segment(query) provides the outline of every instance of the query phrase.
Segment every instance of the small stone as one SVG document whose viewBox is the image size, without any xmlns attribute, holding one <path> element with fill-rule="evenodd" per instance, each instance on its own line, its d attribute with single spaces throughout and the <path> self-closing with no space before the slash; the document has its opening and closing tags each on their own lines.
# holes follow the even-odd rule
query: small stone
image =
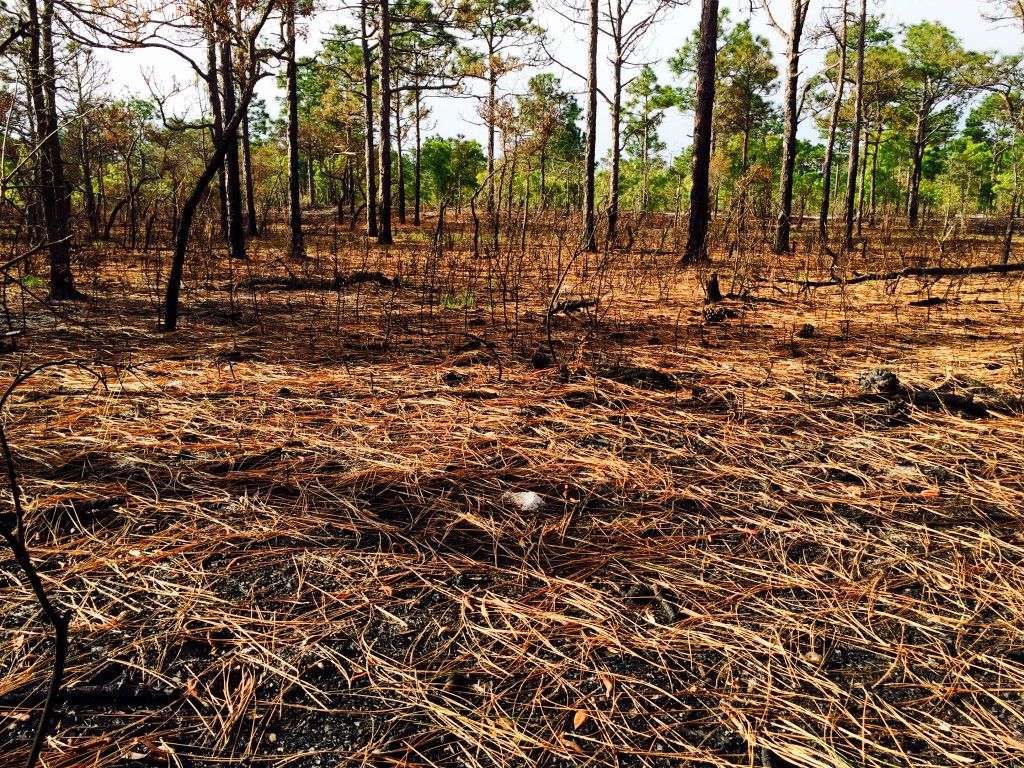
<svg viewBox="0 0 1024 768">
<path fill-rule="evenodd" d="M 272 744 L 276 743 L 278 739 L 276 733 L 268 733 L 267 738 L 268 742 Z"/>
</svg>

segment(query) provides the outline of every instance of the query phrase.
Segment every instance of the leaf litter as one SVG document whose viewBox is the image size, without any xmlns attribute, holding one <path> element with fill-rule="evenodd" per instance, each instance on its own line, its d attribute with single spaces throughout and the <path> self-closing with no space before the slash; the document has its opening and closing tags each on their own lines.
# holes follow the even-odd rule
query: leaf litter
<svg viewBox="0 0 1024 768">
<path fill-rule="evenodd" d="M 1024 474 L 1019 327 L 974 306 L 969 340 L 953 316 L 901 319 L 899 297 L 872 286 L 755 306 L 733 301 L 736 317 L 708 327 L 698 309 L 681 322 L 679 307 L 699 306 L 699 281 L 681 277 L 671 297 L 624 289 L 604 316 L 561 318 L 554 337 L 561 364 L 538 370 L 529 361 L 546 334 L 541 301 L 533 329 L 502 350 L 503 376 L 487 355 L 463 369 L 458 390 L 442 382 L 468 321 L 484 318 L 498 339 L 501 323 L 478 307 L 426 318 L 434 337 L 393 328 L 384 350 L 342 350 L 324 322 L 324 306 L 386 339 L 394 313 L 424 310 L 384 285 L 343 287 L 328 298 L 298 289 L 260 298 L 263 330 L 224 339 L 223 328 L 196 324 L 191 339 L 168 339 L 90 316 L 91 328 L 38 332 L 20 364 L 118 350 L 104 390 L 75 369 L 52 369 L 21 387 L 5 415 L 27 495 L 31 551 L 73 624 L 66 697 L 44 756 L 49 768 L 137 764 L 303 766 L 881 766 L 1004 765 L 1024 762 Z M 51 655 L 28 588 L 5 560 L 0 566 L 0 746 L 13 764 L 26 752 Z M 985 418 L 918 406 L 892 391 L 862 393 L 857 379 L 885 367 L 922 390 L 963 385 L 1002 404 Z M 977 283 L 1019 302 L 1019 285 L 988 276 Z M 637 343 L 603 342 L 609 330 L 627 327 Z M 818 332 L 797 342 L 791 330 L 811 321 Z"/>
</svg>

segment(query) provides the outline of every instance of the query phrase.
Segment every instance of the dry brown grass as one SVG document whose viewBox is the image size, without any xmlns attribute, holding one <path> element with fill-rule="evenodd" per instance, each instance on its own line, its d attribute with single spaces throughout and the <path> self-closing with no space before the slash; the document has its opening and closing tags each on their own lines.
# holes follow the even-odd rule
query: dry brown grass
<svg viewBox="0 0 1024 768">
<path fill-rule="evenodd" d="M 154 334 L 137 263 L 107 266 L 96 289 L 108 295 L 63 321 L 35 322 L 22 358 L 7 357 L 6 370 L 68 355 L 109 362 L 106 390 L 73 367 L 47 371 L 23 385 L 5 417 L 28 497 L 31 549 L 58 601 L 73 615 L 69 691 L 100 684 L 112 699 L 66 703 L 44 756 L 48 768 L 126 765 L 134 760 L 168 766 L 872 766 L 1013 765 L 1024 763 L 1024 423 L 1018 401 L 1024 384 L 1020 281 L 989 277 L 933 286 L 949 303 L 929 309 L 907 307 L 920 285 L 865 284 L 845 292 L 785 293 L 764 283 L 721 325 L 702 322 L 698 275 L 674 273 L 671 255 L 620 256 L 612 266 L 573 261 L 567 278 L 581 294 L 604 296 L 599 312 L 555 319 L 557 366 L 534 371 L 528 357 L 547 340 L 542 317 L 569 253 L 553 246 L 486 262 L 441 254 L 432 295 L 415 276 L 428 267 L 425 246 L 349 253 L 340 266 L 404 274 L 407 287 L 354 286 L 341 292 L 237 293 L 235 325 L 223 325 L 225 269 L 207 264 L 191 278 L 193 317 L 173 339 Z M 31 711 L 10 703 L 42 688 L 52 658 L 30 592 L 7 561 L 1 563 L 0 764 L 17 765 L 26 753 Z M 973 420 L 859 392 L 858 376 L 884 366 L 918 386 L 974 390 L 993 407 L 990 418 Z M 522 513 L 501 500 L 508 490 L 534 490 L 547 499 L 539 513 Z M 630 366 L 667 372 L 676 386 L 652 389 Z M 495 344 L 503 376 L 486 349 L 457 351 L 470 333 Z M 289 269 L 330 275 L 330 241 L 319 260 Z M 439 299 L 471 291 L 473 307 L 441 310 Z M 744 267 L 766 277 L 799 267 L 760 262 Z M 259 257 L 249 274 L 285 274 L 279 263 Z M 86 502 L 116 498 L 124 502 L 104 511 L 74 512 Z M 516 274 L 518 294 L 496 294 Z M 795 336 L 806 322 L 816 326 L 812 339 Z"/>
</svg>

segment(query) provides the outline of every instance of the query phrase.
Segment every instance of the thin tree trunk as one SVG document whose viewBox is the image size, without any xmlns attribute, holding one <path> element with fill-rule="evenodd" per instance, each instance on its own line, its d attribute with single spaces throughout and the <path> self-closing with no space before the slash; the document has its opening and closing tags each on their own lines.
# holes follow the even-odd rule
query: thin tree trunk
<svg viewBox="0 0 1024 768">
<path fill-rule="evenodd" d="M 844 244 L 847 249 L 853 248 L 853 229 L 855 221 L 855 210 L 859 161 L 859 144 L 862 122 L 865 43 L 867 14 L 866 10 L 867 0 L 861 0 L 861 6 L 858 37 L 856 76 L 856 88 L 853 125 L 851 131 L 851 144 L 848 167 L 845 212 Z"/>
<path fill-rule="evenodd" d="M 546 169 L 547 163 L 546 150 L 543 145 L 540 150 L 539 163 L 539 195 L 540 199 L 539 208 L 543 212 L 546 208 Z M 529 176 L 528 181 L 529 184 Z"/>
<path fill-rule="evenodd" d="M 376 156 L 374 140 L 375 122 L 374 114 L 372 61 L 368 33 L 369 0 L 363 0 L 360 9 L 362 63 L 363 69 L 364 103 L 364 136 L 366 189 L 367 235 L 371 237 L 377 237 L 379 231 L 377 215 L 378 203 Z"/>
<path fill-rule="evenodd" d="M 590 0 L 590 26 L 588 46 L 588 68 L 585 149 L 584 218 L 584 246 L 587 251 L 596 252 L 596 214 L 595 207 L 596 148 L 598 77 L 597 65 L 599 29 L 599 0 Z"/>
<path fill-rule="evenodd" d="M 83 192 L 86 214 L 90 229 L 90 233 L 93 239 L 99 239 L 99 212 L 93 182 L 93 177 L 88 136 L 87 120 L 83 117 L 79 121 L 79 162 L 82 174 Z M 84 112 L 84 100 L 80 100 L 79 113 Z"/>
<path fill-rule="evenodd" d="M 613 65 L 613 87 L 611 117 L 611 159 L 609 173 L 609 195 L 607 211 L 608 228 L 606 242 L 609 248 L 614 247 L 616 239 L 619 210 L 619 197 L 621 153 L 621 108 L 622 86 L 622 57 L 621 50 L 617 50 Z"/>
<path fill-rule="evenodd" d="M 414 170 L 414 203 L 413 222 L 415 226 L 420 226 L 421 220 L 422 167 L 421 158 L 422 145 L 421 134 L 421 93 L 418 88 L 415 92 L 415 147 Z"/>
<path fill-rule="evenodd" d="M 1008 264 L 1011 256 L 1015 223 L 1015 217 L 1018 201 L 1018 192 L 1015 185 L 1012 195 L 1007 224 L 1004 234 L 1002 254 L 1001 255 L 1001 264 Z"/>
<path fill-rule="evenodd" d="M 874 148 L 872 154 L 872 162 L 869 201 L 869 225 L 873 226 L 875 224 L 876 212 L 876 201 L 877 181 L 878 159 L 882 134 L 882 126 L 880 124 L 875 137 Z"/>
<path fill-rule="evenodd" d="M 318 204 L 316 184 L 315 161 L 312 152 L 312 146 L 307 151 L 306 163 L 307 177 L 307 188 L 310 208 L 315 208 Z"/>
<path fill-rule="evenodd" d="M 218 78 L 219 70 L 215 30 L 211 21 L 206 33 L 208 37 L 207 44 L 207 83 L 213 120 L 211 131 L 214 145 L 219 143 L 224 131 L 224 121 L 220 88 Z M 228 223 L 227 182 L 224 167 L 218 170 L 219 183 L 218 194 L 221 237 L 227 239 L 229 230 Z"/>
<path fill-rule="evenodd" d="M 398 192 L 398 216 L 400 224 L 405 224 L 406 220 L 406 206 L 405 179 L 403 157 L 403 150 L 401 116 L 401 97 L 395 99 L 395 139 L 396 145 L 398 178 L 397 182 Z"/>
<path fill-rule="evenodd" d="M 83 298 L 74 286 L 71 263 L 69 215 L 70 203 L 61 152 L 56 93 L 56 71 L 52 33 L 54 9 L 52 0 L 45 0 L 40 11 L 35 0 L 27 0 L 29 48 L 29 71 L 28 76 L 40 149 L 42 213 L 49 246 L 50 266 L 50 297 L 55 300 L 73 300 Z"/>
<path fill-rule="evenodd" d="M 494 51 L 488 51 L 488 90 L 487 113 L 486 117 L 488 138 L 487 143 L 487 212 L 492 215 L 495 211 L 496 195 L 494 180 L 496 142 L 495 133 L 497 75 L 493 68 Z"/>
<path fill-rule="evenodd" d="M 694 264 L 708 260 L 708 237 L 710 218 L 710 196 L 709 191 L 712 138 L 712 121 L 715 92 L 715 70 L 717 50 L 719 0 L 703 0 L 698 50 L 690 210 L 687 247 L 683 258 L 683 264 Z"/>
<path fill-rule="evenodd" d="M 228 143 L 225 135 L 216 143 L 213 155 L 208 160 L 203 172 L 183 205 L 175 237 L 175 245 L 166 289 L 162 330 L 171 333 L 177 329 L 180 300 L 180 292 L 189 238 L 196 211 L 204 196 L 207 188 L 219 169 L 223 168 Z M 242 95 L 235 115 L 225 127 L 225 134 L 237 131 L 242 115 L 248 108 L 255 86 L 255 79 L 250 77 L 250 82 Z"/>
<path fill-rule="evenodd" d="M 391 206 L 392 198 L 391 180 L 392 176 L 391 145 L 391 103 L 392 97 L 390 75 L 390 0 L 380 0 L 379 5 L 380 9 L 378 55 L 380 83 L 380 140 L 379 145 L 380 179 L 380 190 L 381 198 L 377 242 L 381 245 L 392 244 Z"/>
<path fill-rule="evenodd" d="M 788 36 L 787 69 L 785 96 L 784 130 L 779 195 L 779 207 L 774 248 L 776 255 L 790 252 L 790 237 L 795 163 L 797 151 L 799 67 L 800 59 L 800 46 L 804 25 L 809 7 L 809 0 L 792 0 L 792 25 Z"/>
<path fill-rule="evenodd" d="M 915 228 L 919 222 L 920 196 L 920 188 L 923 172 L 923 161 L 926 142 L 928 116 L 927 96 L 922 96 L 922 102 L 919 108 L 912 158 L 913 162 L 909 183 L 908 218 L 910 227 Z"/>
<path fill-rule="evenodd" d="M 835 98 L 832 108 L 822 173 L 822 199 L 819 220 L 819 237 L 823 248 L 827 247 L 828 235 L 828 222 L 833 184 L 832 177 L 835 143 L 845 86 L 847 59 L 848 0 L 843 0 L 841 22 L 841 30 L 839 46 L 839 61 L 835 89 Z"/>
<path fill-rule="evenodd" d="M 289 253 L 294 258 L 302 258 L 305 254 L 302 221 L 300 190 L 299 119 L 295 27 L 295 0 L 290 0 L 285 8 L 286 84 L 287 119 L 288 183 L 289 238 Z"/>
<path fill-rule="evenodd" d="M 863 148 L 864 146 L 863 160 L 860 164 L 860 172 L 858 192 L 858 199 L 856 216 L 857 220 L 857 236 L 861 238 L 864 214 L 864 210 L 867 187 L 867 171 L 869 163 L 869 153 L 871 148 L 870 137 L 870 119 L 865 121 L 863 133 Z"/>
<path fill-rule="evenodd" d="M 251 237 L 257 237 L 259 233 L 258 219 L 255 196 L 248 114 L 248 110 L 242 115 L 241 130 L 242 154 L 248 233 Z"/>
<path fill-rule="evenodd" d="M 221 85 L 225 121 L 235 125 L 234 129 L 224 132 L 227 143 L 225 158 L 227 185 L 229 240 L 229 256 L 234 259 L 245 259 L 245 240 L 244 219 L 242 209 L 242 193 L 239 154 L 238 127 L 242 116 L 235 120 L 236 104 L 234 85 L 233 54 L 231 41 L 226 38 L 221 44 Z"/>
</svg>

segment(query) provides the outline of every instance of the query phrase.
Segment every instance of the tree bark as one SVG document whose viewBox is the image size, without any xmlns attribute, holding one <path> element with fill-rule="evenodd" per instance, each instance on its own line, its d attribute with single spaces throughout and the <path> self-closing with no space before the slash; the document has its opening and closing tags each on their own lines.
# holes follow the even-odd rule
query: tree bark
<svg viewBox="0 0 1024 768">
<path fill-rule="evenodd" d="M 288 199 L 289 221 L 289 255 L 294 258 L 302 258 L 305 254 L 302 224 L 300 189 L 299 123 L 299 112 L 295 34 L 295 0 L 288 0 L 285 11 L 286 80 L 288 175 L 289 194 Z"/>
<path fill-rule="evenodd" d="M 1012 252 L 1013 239 L 1015 224 L 1015 216 L 1018 203 L 1018 190 L 1015 188 L 1012 194 L 1006 228 L 1004 234 L 1001 258 L 1001 264 L 1005 265 L 1009 263 Z"/>
<path fill-rule="evenodd" d="M 853 229 L 855 222 L 855 212 L 859 163 L 860 137 L 862 128 L 865 45 L 867 15 L 866 10 L 867 0 L 861 0 L 861 5 L 858 37 L 856 75 L 856 88 L 853 125 L 851 131 L 851 146 L 849 156 L 845 208 L 844 246 L 848 249 L 853 248 Z"/>
<path fill-rule="evenodd" d="M 242 190 L 240 168 L 238 129 L 242 115 L 235 121 L 236 105 L 232 43 L 226 38 L 220 44 L 221 56 L 220 66 L 221 76 L 221 86 L 225 121 L 235 127 L 225 131 L 226 148 L 225 163 L 227 182 L 228 222 L 229 237 L 228 242 L 230 259 L 245 259 L 245 239 L 244 220 L 242 208 Z"/>
<path fill-rule="evenodd" d="M 927 133 L 928 113 L 927 96 L 923 95 L 919 113 L 918 112 L 912 159 L 912 168 L 909 183 L 908 218 L 909 226 L 914 229 L 919 224 L 920 195 L 920 188 L 923 172 L 923 162 Z"/>
<path fill-rule="evenodd" d="M 617 226 L 619 210 L 619 196 L 621 153 L 621 110 L 622 88 L 622 69 L 623 63 L 621 49 L 617 49 L 613 63 L 613 87 L 611 113 L 611 159 L 609 173 L 609 196 L 607 210 L 607 230 L 606 243 L 609 248 L 614 247 L 617 233 Z"/>
<path fill-rule="evenodd" d="M 41 174 L 40 194 L 50 260 L 50 297 L 55 300 L 75 300 L 83 298 L 75 288 L 71 266 L 70 246 L 71 234 L 69 224 L 70 198 L 64 171 L 58 121 L 56 87 L 56 70 L 52 32 L 54 11 L 52 0 L 44 0 L 41 11 L 34 0 L 27 0 L 29 51 L 29 69 L 28 76 L 39 146 Z"/>
<path fill-rule="evenodd" d="M 588 252 L 596 252 L 596 212 L 595 197 L 596 159 L 597 103 L 598 91 L 598 72 L 597 68 L 599 27 L 599 0 L 590 0 L 588 55 L 587 103 L 586 112 L 584 207 L 584 246 Z"/>
<path fill-rule="evenodd" d="M 219 71 L 215 28 L 211 19 L 206 30 L 207 38 L 207 73 L 206 78 L 213 120 L 211 130 L 214 147 L 219 143 L 224 131 L 224 122 L 222 104 L 218 75 Z M 221 237 L 227 239 L 229 230 L 228 223 L 227 181 L 224 167 L 218 170 L 219 182 L 218 194 L 219 198 L 219 210 Z M 210 14 L 214 14 L 211 7 Z"/>
<path fill-rule="evenodd" d="M 90 159 L 88 140 L 88 134 L 85 118 L 79 120 L 79 161 L 83 178 L 83 194 L 87 219 L 89 223 L 91 236 L 95 239 L 99 239 L 99 212 L 93 182 L 92 165 Z"/>
<path fill-rule="evenodd" d="M 406 220 L 406 206 L 405 179 L 403 157 L 403 150 L 401 114 L 402 110 L 401 105 L 401 98 L 399 97 L 394 99 L 395 115 L 395 137 L 397 164 L 398 212 L 398 219 L 400 224 L 405 224 Z"/>
<path fill-rule="evenodd" d="M 421 160 L 422 143 L 421 136 L 421 94 L 419 88 L 415 92 L 415 147 L 414 170 L 414 203 L 413 222 L 415 226 L 420 226 L 421 220 L 422 167 Z"/>
<path fill-rule="evenodd" d="M 227 134 L 237 130 L 243 113 L 247 110 L 252 97 L 255 85 L 255 78 L 250 78 L 250 82 L 242 95 L 237 109 L 232 119 L 225 127 L 225 135 L 216 143 L 213 155 L 209 158 L 203 172 L 183 205 L 175 237 L 175 246 L 168 278 L 164 304 L 164 315 L 161 329 L 166 332 L 172 332 L 177 329 L 180 301 L 180 292 L 188 243 L 195 214 L 213 177 L 223 168 L 228 145 Z"/>
<path fill-rule="evenodd" d="M 390 0 L 380 0 L 379 5 L 380 10 L 378 53 L 380 86 L 380 137 L 379 146 L 380 180 L 380 192 L 381 198 L 377 242 L 381 245 L 392 244 L 391 205 L 391 183 L 392 173 L 391 150 L 391 103 L 392 97 L 390 75 Z"/>
<path fill-rule="evenodd" d="M 375 126 L 373 94 L 373 75 L 368 26 L 369 6 L 370 0 L 363 0 L 360 9 L 362 63 L 363 67 L 364 107 L 364 135 L 366 192 L 367 236 L 377 238 L 379 229 L 377 215 L 378 202 L 375 142 L 374 138 Z"/>
<path fill-rule="evenodd" d="M 712 138 L 712 120 L 715 95 L 715 69 L 717 53 L 718 21 L 719 0 L 703 0 L 699 37 L 697 69 L 690 211 L 686 249 L 682 262 L 686 264 L 695 264 L 708 260 L 708 237 L 710 218 L 710 169 Z"/>
<path fill-rule="evenodd" d="M 259 233 L 258 220 L 255 197 L 248 113 L 247 109 L 242 117 L 241 128 L 241 135 L 242 157 L 248 231 L 249 237 L 257 237 Z"/>
<path fill-rule="evenodd" d="M 810 0 L 792 0 L 792 23 L 787 42 L 787 73 L 785 95 L 784 128 L 779 195 L 779 209 L 774 247 L 775 254 L 781 254 L 790 252 L 790 237 L 795 163 L 797 151 L 799 67 L 800 61 L 800 45 Z"/>
<path fill-rule="evenodd" d="M 486 119 L 488 136 L 487 143 L 487 213 L 493 215 L 495 211 L 496 195 L 494 180 L 496 141 L 496 129 L 495 125 L 496 107 L 497 75 L 493 68 L 493 51 L 488 51 L 488 88 L 487 115 Z"/>
<path fill-rule="evenodd" d="M 847 21 L 848 1 L 843 0 L 841 21 L 842 25 L 839 44 L 840 55 L 835 88 L 836 93 L 832 108 L 823 167 L 822 199 L 819 220 L 819 235 L 823 248 L 827 248 L 828 234 L 828 222 L 832 190 L 832 177 L 835 143 L 845 87 L 845 81 L 847 65 Z"/>
</svg>

